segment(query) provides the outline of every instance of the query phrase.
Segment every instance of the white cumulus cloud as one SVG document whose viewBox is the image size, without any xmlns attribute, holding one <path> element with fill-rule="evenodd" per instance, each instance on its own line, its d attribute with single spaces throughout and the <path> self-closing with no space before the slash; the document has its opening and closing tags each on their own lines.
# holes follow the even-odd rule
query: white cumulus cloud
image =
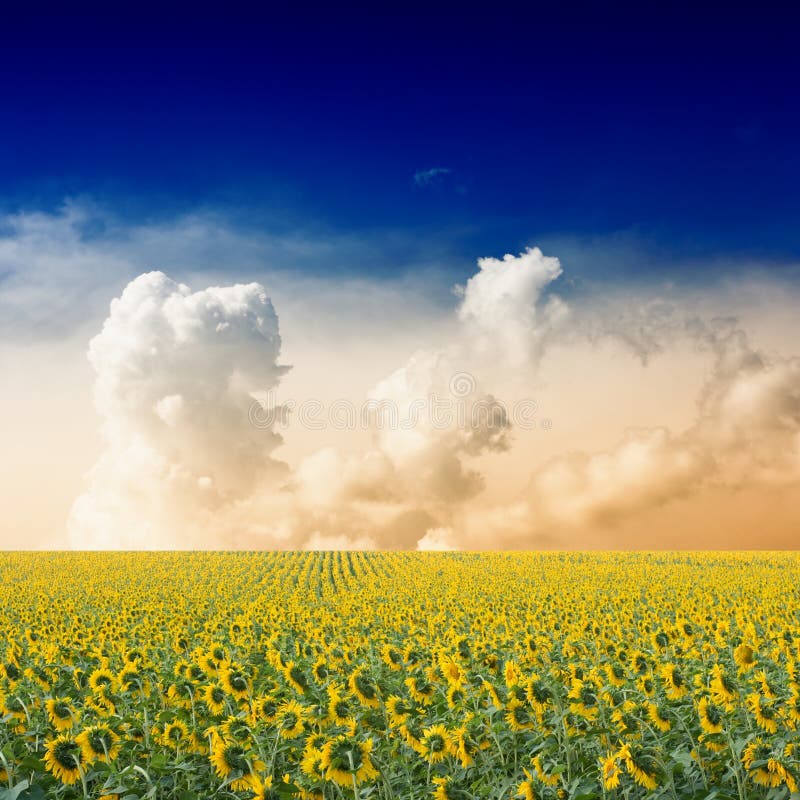
<svg viewBox="0 0 800 800">
<path fill-rule="evenodd" d="M 254 486 L 279 480 L 287 468 L 270 454 L 282 442 L 278 434 L 252 426 L 247 415 L 255 393 L 275 386 L 287 368 L 279 365 L 280 339 L 277 316 L 263 287 L 257 284 L 214 287 L 194 292 L 157 271 L 138 276 L 111 305 L 109 316 L 89 347 L 89 360 L 95 372 L 94 400 L 102 419 L 106 449 L 91 474 L 89 489 L 74 503 L 69 526 L 73 546 L 108 546 L 113 539 L 121 546 L 163 546 L 182 534 L 180 526 L 196 512 L 224 507 L 251 493 Z"/>
</svg>

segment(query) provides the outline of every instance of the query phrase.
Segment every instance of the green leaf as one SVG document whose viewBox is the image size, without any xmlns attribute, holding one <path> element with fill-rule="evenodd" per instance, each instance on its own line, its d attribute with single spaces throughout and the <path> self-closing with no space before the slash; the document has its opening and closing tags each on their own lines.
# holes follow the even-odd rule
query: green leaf
<svg viewBox="0 0 800 800">
<path fill-rule="evenodd" d="M 38 785 L 34 785 L 23 791 L 19 796 L 18 800 L 44 800 L 46 796 L 42 787 Z"/>
<path fill-rule="evenodd" d="M 24 791 L 27 790 L 30 785 L 28 780 L 23 780 L 11 788 L 2 790 L 2 794 L 0 794 L 0 800 L 17 800 Z"/>
</svg>

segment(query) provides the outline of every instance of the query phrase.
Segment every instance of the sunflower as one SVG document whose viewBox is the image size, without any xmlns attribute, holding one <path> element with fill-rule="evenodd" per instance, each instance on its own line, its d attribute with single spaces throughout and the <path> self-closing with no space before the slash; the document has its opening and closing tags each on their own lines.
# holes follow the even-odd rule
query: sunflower
<svg viewBox="0 0 800 800">
<path fill-rule="evenodd" d="M 242 666 L 235 663 L 226 663 L 218 669 L 220 683 L 225 691 L 238 700 L 246 699 L 251 694 L 251 682 L 249 677 Z"/>
<path fill-rule="evenodd" d="M 85 768 L 86 762 L 80 744 L 70 734 L 62 734 L 47 743 L 45 749 L 44 761 L 46 769 L 58 780 L 63 784 L 71 785 L 77 782 Z"/>
<path fill-rule="evenodd" d="M 322 766 L 322 752 L 321 748 L 305 746 L 300 764 L 300 769 L 305 776 L 315 781 L 321 781 L 325 779 L 324 769 Z"/>
<path fill-rule="evenodd" d="M 348 684 L 351 690 L 361 703 L 369 707 L 376 708 L 380 706 L 377 687 L 374 681 L 365 672 L 364 667 L 358 667 L 350 676 L 348 680 Z"/>
<path fill-rule="evenodd" d="M 624 701 L 620 706 L 613 711 L 611 718 L 616 725 L 620 733 L 626 735 L 632 735 L 638 732 L 640 727 L 640 720 L 632 713 L 636 708 L 636 704 L 631 701 Z"/>
<path fill-rule="evenodd" d="M 25 677 L 36 682 L 44 691 L 50 691 L 53 684 L 53 678 L 49 673 L 39 666 L 27 667 L 24 672 Z"/>
<path fill-rule="evenodd" d="M 622 771 L 618 761 L 618 754 L 614 753 L 610 753 L 604 758 L 599 759 L 600 772 L 603 785 L 605 789 L 615 789 L 619 787 Z"/>
<path fill-rule="evenodd" d="M 642 676 L 647 674 L 650 670 L 650 663 L 648 657 L 643 652 L 636 650 L 630 655 L 630 667 L 636 675 Z"/>
<path fill-rule="evenodd" d="M 214 683 L 206 686 L 202 693 L 202 699 L 212 715 L 217 716 L 223 715 L 225 711 L 225 703 L 227 695 L 225 690 L 220 683 Z"/>
<path fill-rule="evenodd" d="M 646 702 L 645 705 L 649 719 L 656 728 L 662 732 L 666 732 L 670 730 L 672 724 L 665 707 L 652 702 Z"/>
<path fill-rule="evenodd" d="M 0 711 L 4 716 L 8 716 L 18 722 L 22 722 L 26 720 L 27 716 L 26 706 L 22 699 L 16 695 L 10 695 L 6 697 L 0 696 Z"/>
<path fill-rule="evenodd" d="M 134 648 L 126 651 L 123 657 L 123 661 L 128 665 L 137 665 L 141 666 L 145 661 L 145 653 L 139 649 Z"/>
<path fill-rule="evenodd" d="M 417 720 L 412 719 L 407 723 L 401 724 L 398 729 L 403 741 L 413 750 L 422 756 L 423 751 L 423 747 L 421 739 L 422 735 L 422 730 L 421 726 Z"/>
<path fill-rule="evenodd" d="M 240 743 L 248 742 L 252 736 L 252 732 L 246 720 L 235 716 L 230 716 L 220 725 L 219 729 L 224 738 Z"/>
<path fill-rule="evenodd" d="M 624 668 L 618 664 L 608 664 L 604 667 L 609 684 L 616 687 L 620 687 L 624 685 L 626 681 L 626 676 Z"/>
<path fill-rule="evenodd" d="M 653 679 L 651 675 L 647 674 L 639 677 L 637 680 L 637 685 L 641 692 L 647 697 L 652 697 L 655 695 L 656 687 Z"/>
<path fill-rule="evenodd" d="M 800 722 L 800 693 L 797 689 L 793 688 L 788 699 L 785 702 L 782 709 L 782 713 L 788 724 L 794 730 Z"/>
<path fill-rule="evenodd" d="M 536 712 L 540 714 L 544 713 L 552 699 L 552 692 L 545 682 L 538 676 L 538 675 L 532 674 L 526 685 L 526 695 L 528 700 Z"/>
<path fill-rule="evenodd" d="M 116 705 L 112 699 L 101 691 L 86 698 L 85 702 L 85 706 L 93 711 L 101 717 L 108 717 L 116 714 Z"/>
<path fill-rule="evenodd" d="M 45 707 L 49 720 L 56 730 L 61 731 L 66 731 L 76 725 L 80 717 L 79 713 L 69 699 L 64 697 L 56 697 L 48 699 L 45 703 Z"/>
<path fill-rule="evenodd" d="M 504 716 L 506 723 L 512 731 L 519 732 L 532 729 L 534 725 L 534 719 L 531 715 L 526 706 L 517 699 L 513 699 L 506 705 L 506 712 Z"/>
<path fill-rule="evenodd" d="M 482 683 L 482 687 L 487 693 L 489 698 L 489 702 L 496 708 L 500 709 L 504 707 L 504 703 L 500 697 L 498 690 L 491 682 L 484 680 Z M 412 691 L 412 697 L 414 697 L 413 689 Z M 409 685 L 407 680 L 405 684 Z"/>
<path fill-rule="evenodd" d="M 653 634 L 652 639 L 651 639 L 654 649 L 660 652 L 664 650 L 669 646 L 670 640 L 668 635 L 664 630 L 660 630 Z"/>
<path fill-rule="evenodd" d="M 732 680 L 727 676 L 723 667 L 716 663 L 711 670 L 711 679 L 709 687 L 712 697 L 716 703 L 727 706 L 735 702 L 738 695 L 738 691 Z"/>
<path fill-rule="evenodd" d="M 282 738 L 289 739 L 295 738 L 303 732 L 307 713 L 306 708 L 294 700 L 290 700 L 282 703 L 278 710 L 276 722 Z"/>
<path fill-rule="evenodd" d="M 280 796 L 273 786 L 273 779 L 271 775 L 264 777 L 258 777 L 250 789 L 253 793 L 252 800 L 277 800 Z"/>
<path fill-rule="evenodd" d="M 439 660 L 439 668 L 446 681 L 450 683 L 462 684 L 465 679 L 464 671 L 460 664 L 450 656 L 442 655 Z"/>
<path fill-rule="evenodd" d="M 780 786 L 783 781 L 782 776 L 778 775 L 776 771 L 769 769 L 769 765 L 774 759 L 772 748 L 761 739 L 757 737 L 746 746 L 742 752 L 742 763 L 748 771 L 749 777 L 757 784 L 767 787 L 776 788 Z"/>
<path fill-rule="evenodd" d="M 534 779 L 530 772 L 526 769 L 523 770 L 526 779 L 519 784 L 517 790 L 515 797 L 520 797 L 524 800 L 536 800 L 536 796 L 534 791 L 533 784 Z"/>
<path fill-rule="evenodd" d="M 772 683 L 764 670 L 761 670 L 754 675 L 761 688 L 761 693 L 766 697 L 773 700 L 777 698 L 778 690 Z"/>
<path fill-rule="evenodd" d="M 447 703 L 449 708 L 453 709 L 460 708 L 466 700 L 466 694 L 465 687 L 459 683 L 451 683 L 448 687 L 446 694 Z"/>
<path fill-rule="evenodd" d="M 120 749 L 120 740 L 118 735 L 106 725 L 101 723 L 84 729 L 79 735 L 75 737 L 75 741 L 80 745 L 86 763 L 92 763 L 96 761 L 107 763 L 117 759 Z"/>
<path fill-rule="evenodd" d="M 274 723 L 277 718 L 279 707 L 278 703 L 272 695 L 266 695 L 257 699 L 254 705 L 254 712 L 255 718 L 263 722 L 270 723 Z"/>
<path fill-rule="evenodd" d="M 4 663 L 0 663 L 0 677 L 5 677 L 6 679 L 12 687 L 22 678 L 22 672 L 16 659 L 16 656 L 12 656 Z"/>
<path fill-rule="evenodd" d="M 678 670 L 677 666 L 671 663 L 663 664 L 660 672 L 666 686 L 666 694 L 669 699 L 676 700 L 685 696 L 689 691 L 682 673 Z"/>
<path fill-rule="evenodd" d="M 381 648 L 381 658 L 391 671 L 398 671 L 401 669 L 403 661 L 402 653 L 388 643 Z"/>
<path fill-rule="evenodd" d="M 186 679 L 198 684 L 204 682 L 208 677 L 206 672 L 203 668 L 196 664 L 190 664 L 186 667 L 185 674 Z M 209 670 L 210 674 L 215 674 L 217 670 Z"/>
<path fill-rule="evenodd" d="M 298 694 L 303 695 L 309 688 L 309 683 L 307 677 L 301 668 L 293 661 L 289 661 L 283 668 L 282 671 L 287 682 Z"/>
<path fill-rule="evenodd" d="M 713 734 L 701 733 L 698 737 L 698 742 L 701 744 L 713 753 L 720 753 L 728 749 L 729 745 L 722 736 Z"/>
<path fill-rule="evenodd" d="M 466 769 L 475 763 L 475 758 L 480 751 L 480 745 L 472 736 L 466 725 L 462 726 L 453 732 L 453 748 L 455 757 L 458 759 L 464 769 Z"/>
<path fill-rule="evenodd" d="M 651 790 L 657 789 L 657 766 L 654 758 L 641 748 L 634 745 L 626 744 L 618 751 L 617 757 L 625 762 L 626 769 L 636 783 L 645 788 Z"/>
<path fill-rule="evenodd" d="M 390 695 L 386 701 L 386 708 L 389 719 L 392 725 L 398 726 L 406 722 L 413 709 L 411 705 L 408 701 L 397 695 Z"/>
<path fill-rule="evenodd" d="M 733 654 L 734 660 L 738 667 L 740 674 L 746 673 L 754 667 L 756 663 L 755 650 L 749 645 L 741 642 L 734 650 Z"/>
<path fill-rule="evenodd" d="M 783 753 L 783 759 L 792 760 L 796 766 L 798 760 L 797 756 L 800 755 L 800 747 L 795 743 L 790 743 L 785 746 Z M 784 767 L 786 774 L 784 781 L 790 792 L 794 793 L 798 793 L 798 783 L 797 779 L 793 773 Z"/>
<path fill-rule="evenodd" d="M 228 652 L 224 646 L 218 642 L 212 644 L 205 655 L 207 661 L 215 663 L 218 665 L 228 661 Z"/>
<path fill-rule="evenodd" d="M 708 697 L 704 697 L 699 701 L 698 708 L 698 713 L 701 727 L 707 734 L 717 734 L 723 732 L 723 722 L 724 716 L 721 708 L 713 703 Z"/>
<path fill-rule="evenodd" d="M 443 777 L 433 777 L 433 783 L 435 787 L 432 793 L 433 800 L 471 800 L 473 795 L 465 791 L 456 781 L 452 776 L 445 776 Z"/>
<path fill-rule="evenodd" d="M 208 652 L 208 653 L 195 654 L 197 661 L 197 665 L 193 665 L 207 674 L 216 675 L 218 672 L 220 662 L 216 659 L 214 657 L 212 653 Z"/>
<path fill-rule="evenodd" d="M 117 684 L 121 692 L 141 690 L 145 690 L 145 686 L 143 677 L 138 668 L 138 661 L 133 664 L 129 664 L 121 670 L 116 677 Z"/>
<path fill-rule="evenodd" d="M 789 766 L 781 759 L 774 758 L 769 760 L 767 765 L 768 771 L 779 778 L 781 782 L 785 785 L 789 792 L 793 794 L 797 792 L 798 788 L 798 783 Z"/>
<path fill-rule="evenodd" d="M 351 698 L 348 692 L 344 691 L 343 687 L 334 685 L 330 688 L 329 693 L 328 713 L 333 722 L 340 725 L 345 725 L 349 724 L 352 718 L 354 710 L 351 704 Z"/>
<path fill-rule="evenodd" d="M 349 788 L 374 779 L 378 777 L 379 773 L 372 763 L 370 755 L 373 744 L 372 739 L 360 739 L 356 737 L 342 735 L 326 742 L 321 751 L 321 766 L 327 779 L 341 786 Z"/>
<path fill-rule="evenodd" d="M 540 645 L 540 641 L 534 636 L 529 634 L 524 637 L 524 650 L 529 659 L 536 660 L 539 655 Z"/>
<path fill-rule="evenodd" d="M 39 634 L 35 631 L 30 628 L 26 628 L 24 632 L 25 639 L 26 639 L 31 647 L 35 647 L 41 638 Z"/>
<path fill-rule="evenodd" d="M 531 761 L 537 779 L 546 786 L 551 787 L 556 787 L 559 783 L 559 773 L 553 773 L 553 767 L 546 769 L 542 766 L 541 756 L 537 755 Z"/>
<path fill-rule="evenodd" d="M 94 692 L 103 693 L 114 690 L 116 682 L 116 677 L 110 670 L 103 668 L 98 668 L 89 675 L 88 681 L 88 685 Z"/>
<path fill-rule="evenodd" d="M 423 757 L 431 763 L 436 763 L 442 760 L 453 752 L 451 734 L 443 724 L 436 724 L 423 730 L 422 735 L 420 739 Z"/>
<path fill-rule="evenodd" d="M 330 669 L 326 659 L 319 657 L 314 663 L 312 667 L 312 673 L 315 679 L 318 683 L 323 684 L 327 681 L 330 675 Z"/>
<path fill-rule="evenodd" d="M 188 742 L 189 738 L 189 732 L 187 726 L 180 720 L 172 720 L 172 721 L 164 723 L 163 727 L 155 729 L 154 733 L 159 742 L 165 746 L 174 749 L 178 749 L 184 742 Z"/>
<path fill-rule="evenodd" d="M 768 733 L 773 734 L 777 732 L 777 715 L 771 700 L 757 693 L 754 693 L 747 696 L 746 701 L 748 707 L 755 718 L 757 725 Z"/>
<path fill-rule="evenodd" d="M 189 675 L 189 663 L 182 659 L 177 661 L 176 661 L 173 667 L 173 673 L 175 677 L 184 678 L 188 679 Z"/>
<path fill-rule="evenodd" d="M 589 720 L 595 719 L 599 713 L 597 692 L 595 688 L 591 683 L 578 678 L 573 678 L 571 688 L 567 696 L 570 701 L 570 709 L 573 713 L 583 717 Z"/>
<path fill-rule="evenodd" d="M 259 784 L 258 772 L 265 769 L 265 765 L 255 756 L 238 742 L 233 742 L 221 737 L 217 737 L 214 743 L 210 757 L 210 761 L 218 777 L 230 782 L 230 788 L 234 791 L 243 791 L 249 789 L 255 789 Z"/>
</svg>

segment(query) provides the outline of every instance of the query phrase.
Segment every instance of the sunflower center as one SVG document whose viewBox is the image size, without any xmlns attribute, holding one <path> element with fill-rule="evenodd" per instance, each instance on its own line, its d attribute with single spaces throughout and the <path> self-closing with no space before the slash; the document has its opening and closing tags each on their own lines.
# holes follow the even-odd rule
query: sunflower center
<svg viewBox="0 0 800 800">
<path fill-rule="evenodd" d="M 247 686 L 247 681 L 245 677 L 240 673 L 235 673 L 230 676 L 230 684 L 234 689 L 238 691 L 242 691 L 246 690 Z"/>
<path fill-rule="evenodd" d="M 88 740 L 91 749 L 96 753 L 103 754 L 111 749 L 113 742 L 109 731 L 94 731 L 89 735 Z"/>
<path fill-rule="evenodd" d="M 345 771 L 351 771 L 355 772 L 359 770 L 363 763 L 363 758 L 360 748 L 357 743 L 345 740 L 336 744 L 332 751 L 332 756 L 331 761 L 334 766 Z"/>
<path fill-rule="evenodd" d="M 347 701 L 343 700 L 339 700 L 335 705 L 335 713 L 337 717 L 347 717 L 349 714 L 349 707 Z"/>
<path fill-rule="evenodd" d="M 299 667 L 295 666 L 290 669 L 290 675 L 293 681 L 299 685 L 303 689 L 307 689 L 307 682 L 304 673 Z"/>
<path fill-rule="evenodd" d="M 245 757 L 243 748 L 237 745 L 228 745 L 223 752 L 223 758 L 230 769 L 234 770 L 238 770 L 246 774 L 250 771 L 249 766 Z"/>
<path fill-rule="evenodd" d="M 266 701 L 261 705 L 262 714 L 267 717 L 273 717 L 277 711 L 277 707 L 275 703 L 270 701 Z"/>
<path fill-rule="evenodd" d="M 249 738 L 249 731 L 247 727 L 243 722 L 235 725 L 230 728 L 229 733 L 236 741 L 244 741 Z"/>
<path fill-rule="evenodd" d="M 355 683 L 360 693 L 369 700 L 371 700 L 376 696 L 375 688 L 370 680 L 363 676 L 358 676 L 355 681 Z"/>
<path fill-rule="evenodd" d="M 293 728 L 297 725 L 298 721 L 298 715 L 294 712 L 290 711 L 285 713 L 282 722 L 282 727 L 287 730 Z"/>
<path fill-rule="evenodd" d="M 53 753 L 55 759 L 59 765 L 68 770 L 76 769 L 80 763 L 80 750 L 77 744 L 73 742 L 60 742 L 55 747 Z"/>
<path fill-rule="evenodd" d="M 177 725 L 173 725 L 168 728 L 167 733 L 167 738 L 173 742 L 177 742 L 181 740 L 183 732 L 181 728 Z"/>
<path fill-rule="evenodd" d="M 580 695 L 581 701 L 585 707 L 590 707 L 596 705 L 597 701 L 596 695 L 592 690 L 587 688 L 583 688 Z"/>
</svg>

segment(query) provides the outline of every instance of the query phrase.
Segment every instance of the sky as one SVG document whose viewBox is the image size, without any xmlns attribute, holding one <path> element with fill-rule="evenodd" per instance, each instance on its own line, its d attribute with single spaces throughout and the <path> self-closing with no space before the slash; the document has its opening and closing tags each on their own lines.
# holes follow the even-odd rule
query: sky
<svg viewBox="0 0 800 800">
<path fill-rule="evenodd" d="M 529 8 L 500 4 L 469 12 L 458 6 L 286 9 L 233 6 L 224 13 L 53 13 L 44 21 L 14 10 L 0 33 L 0 362 L 5 445 L 0 476 L 9 523 L 5 547 L 464 547 L 468 548 L 795 547 L 800 466 L 800 380 L 797 361 L 800 169 L 795 20 L 787 9 Z M 391 402 L 401 416 L 435 395 L 462 416 L 443 424 L 425 406 L 412 426 L 352 423 L 365 403 Z M 286 404 L 286 420 L 258 414 Z M 303 418 L 317 402 L 327 422 Z"/>
</svg>

